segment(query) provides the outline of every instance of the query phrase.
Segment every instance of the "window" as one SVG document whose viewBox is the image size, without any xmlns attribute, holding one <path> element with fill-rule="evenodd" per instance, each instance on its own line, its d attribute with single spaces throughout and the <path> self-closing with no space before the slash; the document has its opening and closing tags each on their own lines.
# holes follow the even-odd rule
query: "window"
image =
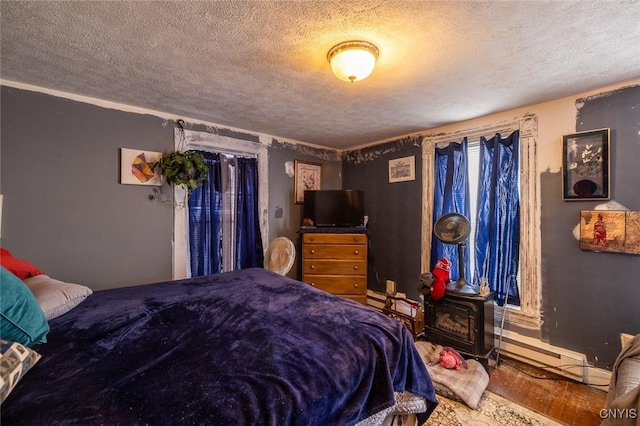
<svg viewBox="0 0 640 426">
<path fill-rule="evenodd" d="M 465 137 L 473 141 L 479 140 L 480 136 L 491 137 L 496 133 L 509 134 L 515 130 L 520 129 L 520 207 L 520 266 L 519 279 L 521 303 L 520 309 L 509 308 L 509 321 L 522 327 L 539 329 L 541 324 L 540 311 L 540 285 L 538 281 L 539 273 L 539 230 L 540 214 L 537 187 L 537 168 L 535 155 L 537 140 L 537 115 L 526 115 L 514 122 L 502 125 L 423 138 L 422 148 L 423 166 L 423 190 L 422 272 L 428 272 L 430 263 L 430 252 L 432 231 L 434 158 L 435 145 L 445 144 L 450 141 L 460 141 Z"/>
<path fill-rule="evenodd" d="M 184 130 L 185 134 L 186 144 L 184 148 L 222 152 L 239 155 L 253 155 L 258 157 L 260 206 L 261 218 L 261 233 L 263 241 L 268 241 L 268 222 L 267 218 L 268 206 L 268 158 L 266 145 L 259 143 L 235 139 L 206 132 Z M 174 203 L 174 236 L 172 261 L 173 279 L 187 278 L 188 273 L 188 229 L 187 210 L 184 203 Z M 174 200 L 185 200 L 185 190 L 180 187 L 174 187 Z M 177 149 L 180 142 L 180 129 L 174 129 L 175 144 Z M 236 167 L 231 163 L 228 167 Z"/>
<path fill-rule="evenodd" d="M 480 165 L 480 145 L 479 138 L 468 142 L 467 151 L 468 182 L 470 195 L 470 215 L 471 231 L 469 240 L 470 254 L 470 268 L 472 272 L 472 277 L 475 269 L 475 264 L 476 260 L 473 249 L 475 246 L 478 199 L 478 193 Z M 520 283 L 520 271 L 517 272 L 517 280 L 518 290 L 521 295 L 522 290 Z M 512 306 L 519 309 L 519 305 Z"/>
<path fill-rule="evenodd" d="M 236 201 L 236 166 L 235 157 L 230 155 L 221 154 L 222 170 L 222 179 L 226 184 L 223 185 L 222 207 L 222 271 L 230 271 L 234 269 L 235 261 L 235 240 Z"/>
<path fill-rule="evenodd" d="M 470 269 L 472 272 L 472 276 L 475 269 L 475 257 L 473 254 L 473 247 L 475 247 L 475 240 L 477 213 L 478 183 L 480 156 L 480 143 L 476 140 L 468 143 L 468 155 L 467 159 L 468 163 L 468 180 L 470 196 L 470 213 L 471 231 L 469 241 L 469 245 L 471 254 L 470 259 Z"/>
</svg>

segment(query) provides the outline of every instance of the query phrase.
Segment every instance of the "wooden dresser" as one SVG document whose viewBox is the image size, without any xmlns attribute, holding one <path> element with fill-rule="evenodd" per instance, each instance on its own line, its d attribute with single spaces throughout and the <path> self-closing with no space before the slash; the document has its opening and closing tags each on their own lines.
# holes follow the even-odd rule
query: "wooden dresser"
<svg viewBox="0 0 640 426">
<path fill-rule="evenodd" d="M 363 233 L 315 233 L 302 233 L 302 281 L 325 291 L 354 300 L 365 305 L 367 304 L 367 235 Z"/>
</svg>

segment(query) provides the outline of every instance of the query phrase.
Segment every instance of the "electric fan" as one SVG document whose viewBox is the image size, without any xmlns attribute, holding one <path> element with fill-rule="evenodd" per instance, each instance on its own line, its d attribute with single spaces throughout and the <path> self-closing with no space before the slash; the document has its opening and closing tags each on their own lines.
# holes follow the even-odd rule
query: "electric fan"
<svg viewBox="0 0 640 426">
<path fill-rule="evenodd" d="M 294 243 L 289 239 L 285 237 L 278 237 L 272 241 L 265 253 L 264 260 L 264 268 L 281 275 L 286 275 L 292 267 L 295 260 L 295 256 L 296 252 Z"/>
<path fill-rule="evenodd" d="M 467 282 L 464 276 L 465 267 L 463 255 L 464 248 L 471 232 L 471 226 L 469 220 L 462 214 L 453 212 L 445 214 L 438 219 L 434 226 L 434 234 L 440 241 L 446 244 L 456 244 L 458 248 L 458 268 L 460 276 L 456 282 L 452 282 L 447 285 L 447 290 L 467 294 L 478 294 L 477 286 L 474 286 Z"/>
</svg>

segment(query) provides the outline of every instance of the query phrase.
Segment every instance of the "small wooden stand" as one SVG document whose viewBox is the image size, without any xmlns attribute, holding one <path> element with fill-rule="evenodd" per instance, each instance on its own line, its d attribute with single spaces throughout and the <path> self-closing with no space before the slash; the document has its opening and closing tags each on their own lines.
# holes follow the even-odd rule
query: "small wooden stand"
<svg viewBox="0 0 640 426">
<path fill-rule="evenodd" d="M 388 294 L 382 311 L 385 315 L 403 322 L 414 337 L 414 339 L 424 332 L 424 313 L 420 302 L 415 301 L 401 297 L 396 297 Z"/>
</svg>

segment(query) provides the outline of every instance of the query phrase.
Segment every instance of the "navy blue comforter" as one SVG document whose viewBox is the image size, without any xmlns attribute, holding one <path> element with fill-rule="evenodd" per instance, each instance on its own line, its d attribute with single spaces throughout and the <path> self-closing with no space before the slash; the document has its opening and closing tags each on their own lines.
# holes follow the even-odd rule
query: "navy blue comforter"
<svg viewBox="0 0 640 426">
<path fill-rule="evenodd" d="M 430 410 L 418 418 L 423 422 L 437 404 L 429 375 L 414 346 L 412 337 L 402 324 L 354 302 L 325 293 L 303 283 L 260 269 L 249 269 L 204 277 L 96 292 L 72 311 L 51 321 L 48 342 L 35 348 L 43 357 L 25 376 L 1 407 L 2 425 L 63 425 L 169 425 L 188 424 L 217 425 L 350 425 L 394 404 L 393 392 L 406 390 L 428 399 Z"/>
</svg>

